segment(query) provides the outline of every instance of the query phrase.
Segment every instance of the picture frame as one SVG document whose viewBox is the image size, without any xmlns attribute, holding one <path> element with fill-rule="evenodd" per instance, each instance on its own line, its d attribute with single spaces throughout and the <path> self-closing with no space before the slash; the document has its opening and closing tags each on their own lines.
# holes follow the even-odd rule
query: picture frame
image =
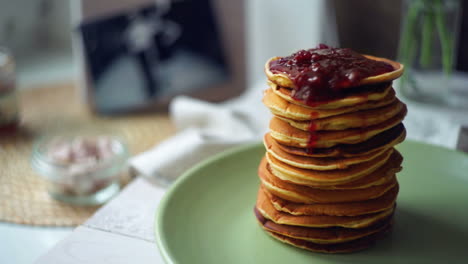
<svg viewBox="0 0 468 264">
<path fill-rule="evenodd" d="M 218 30 L 219 42 L 222 51 L 224 66 L 228 76 L 221 81 L 212 83 L 196 89 L 179 90 L 150 96 L 143 101 L 136 103 L 118 106 L 103 107 L 96 92 L 99 88 L 96 79 L 96 70 L 89 52 L 90 44 L 86 37 L 85 27 L 95 23 L 110 20 L 123 14 L 134 14 L 140 10 L 146 10 L 153 5 L 155 1 L 139 0 L 130 2 L 124 1 L 95 0 L 97 1 L 82 0 L 74 5 L 75 13 L 75 33 L 73 42 L 74 52 L 79 62 L 80 76 L 79 81 L 83 97 L 93 112 L 104 114 L 118 114 L 135 112 L 167 110 L 171 99 L 179 95 L 184 95 L 212 102 L 219 102 L 240 95 L 246 87 L 245 56 L 245 34 L 244 25 L 245 21 L 244 8 L 244 1 L 206 0 L 207 5 L 211 7 L 215 23 Z M 197 0 L 182 0 L 178 1 L 168 1 L 173 4 L 181 5 L 196 1 Z M 110 100 L 111 105 L 115 100 Z M 107 49 L 108 45 L 103 45 Z"/>
</svg>

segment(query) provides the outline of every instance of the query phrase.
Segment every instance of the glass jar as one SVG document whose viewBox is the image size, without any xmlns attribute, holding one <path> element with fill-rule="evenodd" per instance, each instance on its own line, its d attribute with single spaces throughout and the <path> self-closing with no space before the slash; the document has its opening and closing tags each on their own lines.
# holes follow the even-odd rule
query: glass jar
<svg viewBox="0 0 468 264">
<path fill-rule="evenodd" d="M 47 181 L 47 190 L 52 197 L 58 200 L 69 203 L 80 205 L 95 205 L 104 203 L 116 194 L 120 189 L 120 180 L 122 175 L 126 173 L 127 169 L 127 161 L 129 154 L 126 145 L 122 139 L 116 136 L 95 132 L 81 132 L 77 134 L 70 133 L 48 136 L 38 140 L 34 146 L 31 163 L 33 168 Z"/>
<path fill-rule="evenodd" d="M 16 92 L 15 81 L 15 64 L 13 58 L 9 54 L 9 52 L 5 49 L 0 47 L 0 134 L 9 133 L 13 132 L 16 128 L 18 123 L 18 109 Z"/>
<path fill-rule="evenodd" d="M 403 4 L 402 17 L 402 24 L 398 54 L 400 62 L 405 65 L 405 73 L 400 82 L 400 90 L 403 96 L 416 101 L 446 105 L 463 106 L 468 106 L 468 101 L 461 102 L 458 97 L 464 94 L 468 97 L 468 91 L 465 86 L 461 91 L 457 85 L 467 77 L 453 71 L 457 53 L 456 46 L 458 38 L 460 19 L 460 0 L 405 0 Z"/>
</svg>

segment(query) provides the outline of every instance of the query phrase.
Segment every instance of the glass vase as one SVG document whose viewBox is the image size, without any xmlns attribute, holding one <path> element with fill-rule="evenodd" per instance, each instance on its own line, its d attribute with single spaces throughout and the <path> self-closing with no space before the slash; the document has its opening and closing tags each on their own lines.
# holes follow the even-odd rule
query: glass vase
<svg viewBox="0 0 468 264">
<path fill-rule="evenodd" d="M 468 93 L 468 91 L 458 91 L 455 86 L 459 79 L 454 70 L 455 61 L 457 52 L 456 45 L 458 38 L 460 19 L 460 0 L 403 0 L 402 23 L 398 55 L 399 61 L 405 65 L 405 72 L 400 81 L 400 90 L 403 96 L 412 100 L 430 103 L 460 106 L 468 106 L 468 103 L 461 99 L 457 93 Z"/>
</svg>

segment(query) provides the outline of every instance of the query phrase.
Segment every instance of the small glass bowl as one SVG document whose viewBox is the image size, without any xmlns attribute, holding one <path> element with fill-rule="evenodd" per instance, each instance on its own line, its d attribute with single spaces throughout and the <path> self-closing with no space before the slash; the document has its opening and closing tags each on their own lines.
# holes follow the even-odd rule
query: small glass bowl
<svg viewBox="0 0 468 264">
<path fill-rule="evenodd" d="M 124 141 L 120 137 L 94 133 L 81 135 L 70 135 L 70 134 L 50 136 L 41 138 L 34 144 L 31 162 L 33 168 L 42 176 L 46 179 L 48 184 L 47 190 L 52 197 L 63 202 L 79 205 L 97 205 L 102 204 L 119 192 L 120 188 L 120 178 L 127 168 L 127 162 L 129 155 L 128 149 Z M 78 140 L 85 140 L 92 141 L 104 137 L 109 140 L 112 153 L 105 159 L 85 164 L 72 161 L 67 163 L 54 157 L 51 153 L 55 144 L 67 144 L 71 145 Z"/>
</svg>

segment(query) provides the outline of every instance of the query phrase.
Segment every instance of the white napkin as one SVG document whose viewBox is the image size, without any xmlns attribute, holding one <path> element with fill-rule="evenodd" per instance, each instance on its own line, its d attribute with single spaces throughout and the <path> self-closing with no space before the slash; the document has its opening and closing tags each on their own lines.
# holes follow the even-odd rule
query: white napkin
<svg viewBox="0 0 468 264">
<path fill-rule="evenodd" d="M 267 131 L 267 127 L 270 116 L 269 111 L 261 104 L 262 91 L 267 86 L 260 83 L 241 97 L 223 104 L 214 104 L 183 96 L 175 98 L 170 105 L 170 116 L 178 131 L 176 135 L 157 145 L 152 149 L 136 156 L 130 160 L 131 167 L 137 174 L 145 176 L 159 184 L 168 185 L 186 170 L 202 160 L 224 150 L 241 144 L 260 141 L 263 134 Z"/>
</svg>

